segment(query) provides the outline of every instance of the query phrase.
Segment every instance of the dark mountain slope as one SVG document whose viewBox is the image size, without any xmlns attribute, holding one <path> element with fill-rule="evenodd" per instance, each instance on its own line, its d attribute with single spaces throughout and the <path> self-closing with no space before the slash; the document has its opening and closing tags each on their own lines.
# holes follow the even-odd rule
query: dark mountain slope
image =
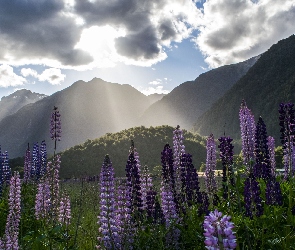
<svg viewBox="0 0 295 250">
<path fill-rule="evenodd" d="M 212 106 L 212 108 L 199 118 L 195 124 L 194 129 L 204 135 L 212 133 L 219 136 L 225 132 L 229 135 L 236 139 L 240 138 L 239 118 L 238 113 L 242 99 L 245 99 L 248 107 L 252 110 L 257 120 L 261 115 L 266 124 L 269 135 L 274 135 L 279 144 L 278 106 L 282 102 L 295 102 L 295 62 L 294 58 L 295 52 L 295 36 L 293 35 L 290 37 L 280 41 L 263 54 L 253 67 L 249 69 L 246 75 L 239 80 L 229 91 Z"/>
<path fill-rule="evenodd" d="M 167 124 L 175 127 L 178 124 L 187 129 L 191 129 L 197 118 L 210 108 L 212 104 L 216 101 L 242 77 L 256 61 L 258 57 L 240 63 L 223 66 L 221 67 L 202 74 L 194 81 L 189 81 L 182 84 L 177 87 L 159 101 L 150 106 L 141 118 L 141 124 L 146 125 L 158 125 Z"/>
</svg>

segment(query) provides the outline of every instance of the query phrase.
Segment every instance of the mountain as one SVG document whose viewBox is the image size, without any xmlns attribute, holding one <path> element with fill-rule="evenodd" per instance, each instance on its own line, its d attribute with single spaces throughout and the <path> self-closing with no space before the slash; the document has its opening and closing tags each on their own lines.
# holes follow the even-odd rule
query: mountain
<svg viewBox="0 0 295 250">
<path fill-rule="evenodd" d="M 187 129 L 191 129 L 195 120 L 206 111 L 237 82 L 240 78 L 246 74 L 249 69 L 253 66 L 259 57 L 259 56 L 240 63 L 224 66 L 214 69 L 202 74 L 193 81 L 190 81 L 183 83 L 174 89 L 160 100 L 156 102 L 147 109 L 140 120 L 142 124 L 148 126 L 152 125 L 153 126 L 165 124 L 175 126 L 178 124 L 182 127 Z"/>
<path fill-rule="evenodd" d="M 235 139 L 240 139 L 239 114 L 240 105 L 243 99 L 246 101 L 247 105 L 252 111 L 257 121 L 260 115 L 266 124 L 268 135 L 274 136 L 279 145 L 279 137 L 280 130 L 278 116 L 278 110 L 280 102 L 295 102 L 295 62 L 294 58 L 295 52 L 295 36 L 293 35 L 288 38 L 280 41 L 263 54 L 259 59 L 239 81 L 222 97 L 204 114 L 197 120 L 194 126 L 194 130 L 204 135 L 209 135 L 211 132 L 217 136 L 221 136 L 224 132 Z"/>
<path fill-rule="evenodd" d="M 64 90 L 57 92 L 34 103 L 29 104 L 25 106 L 12 115 L 3 118 L 0 122 L 0 144 L 3 150 L 7 150 L 11 158 L 24 155 L 28 143 L 40 142 L 45 139 L 50 153 L 53 153 L 53 143 L 49 138 L 49 132 L 50 116 L 54 106 L 58 107 L 61 113 L 62 131 L 62 139 L 58 146 L 57 150 L 60 151 L 81 143 L 88 139 L 92 139 L 97 138 L 108 132 L 116 132 L 128 128 L 133 127 L 144 111 L 151 103 L 149 98 L 134 88 L 127 84 L 123 85 L 106 82 L 100 79 L 95 78 L 89 82 L 79 81 Z"/>
<path fill-rule="evenodd" d="M 150 104 L 152 104 L 162 99 L 166 94 L 160 94 L 154 93 L 156 94 L 151 94 L 147 96 L 150 102 Z"/>
<path fill-rule="evenodd" d="M 22 89 L 16 91 L 8 96 L 5 96 L 1 98 L 0 105 L 0 120 L 2 120 L 5 116 L 13 114 L 26 105 L 32 103 L 34 103 L 46 97 L 46 95 L 32 92 L 30 90 Z"/>
<path fill-rule="evenodd" d="M 73 147 L 61 153 L 61 165 L 60 174 L 62 178 L 65 178 L 99 175 L 102 163 L 106 154 L 109 154 L 111 160 L 117 176 L 125 177 L 125 169 L 132 139 L 139 154 L 141 166 L 147 165 L 150 171 L 154 172 L 156 166 L 161 166 L 161 153 L 166 143 L 168 143 L 173 149 L 173 132 L 174 128 L 169 126 L 151 127 L 147 128 L 143 126 L 132 128 L 115 133 L 109 133 L 97 139 L 92 140 L 88 140 L 82 144 Z M 196 168 L 199 169 L 202 162 L 206 162 L 206 154 L 205 139 L 184 130 L 183 130 L 185 150 L 192 155 L 193 163 Z"/>
</svg>

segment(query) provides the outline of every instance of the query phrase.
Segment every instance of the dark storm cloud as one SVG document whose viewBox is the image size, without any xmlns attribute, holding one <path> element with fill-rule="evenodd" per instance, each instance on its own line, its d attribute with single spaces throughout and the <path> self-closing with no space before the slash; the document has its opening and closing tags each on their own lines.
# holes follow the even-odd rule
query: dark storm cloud
<svg viewBox="0 0 295 250">
<path fill-rule="evenodd" d="M 9 1 L 0 1 L 0 40 L 4 41 L 6 45 L 2 49 L 6 50 L 18 58 L 29 58 L 33 59 L 40 58 L 46 58 L 60 61 L 64 65 L 73 66 L 86 64 L 92 61 L 92 57 L 86 53 L 80 50 L 75 50 L 74 47 L 80 38 L 81 29 L 76 26 L 72 18 L 63 14 L 64 6 L 63 2 L 59 0 L 48 0 L 44 1 L 40 0 L 29 0 L 25 1 L 21 0 L 13 0 Z M 6 55 L 2 52 L 2 57 Z"/>
</svg>

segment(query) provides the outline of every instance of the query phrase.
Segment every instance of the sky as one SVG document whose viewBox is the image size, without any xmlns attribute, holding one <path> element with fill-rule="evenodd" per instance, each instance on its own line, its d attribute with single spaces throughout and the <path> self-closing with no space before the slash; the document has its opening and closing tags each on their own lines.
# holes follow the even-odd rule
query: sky
<svg viewBox="0 0 295 250">
<path fill-rule="evenodd" d="M 23 88 L 39 93 L 50 95 L 67 87 L 79 80 L 89 81 L 95 77 L 111 82 L 130 85 L 147 95 L 155 93 L 168 93 L 177 86 L 186 81 L 193 80 L 206 71 L 224 65 L 240 62 L 263 53 L 273 44 L 295 33 L 295 0 L 25 0 L 0 0 L 0 98 Z"/>
</svg>

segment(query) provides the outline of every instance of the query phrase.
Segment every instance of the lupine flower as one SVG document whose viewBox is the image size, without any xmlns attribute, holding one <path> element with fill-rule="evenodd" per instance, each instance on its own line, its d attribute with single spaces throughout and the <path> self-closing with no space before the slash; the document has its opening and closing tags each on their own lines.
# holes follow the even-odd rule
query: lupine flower
<svg viewBox="0 0 295 250">
<path fill-rule="evenodd" d="M 4 183 L 4 178 L 3 171 L 2 162 L 1 145 L 0 148 L 0 199 L 2 195 L 2 190 Z"/>
<path fill-rule="evenodd" d="M 162 209 L 165 221 L 166 228 L 170 230 L 166 236 L 166 241 L 167 247 L 169 247 L 173 249 L 177 248 L 179 239 L 180 233 L 179 229 L 178 229 L 173 226 L 174 224 L 179 222 L 179 217 L 178 212 L 176 206 L 175 199 L 173 193 L 171 189 L 171 186 L 162 182 L 161 187 L 161 199 Z"/>
<path fill-rule="evenodd" d="M 51 198 L 51 194 L 49 178 L 48 177 L 46 178 L 42 178 L 41 180 L 38 184 L 38 188 L 35 201 L 35 216 L 37 220 L 44 219 L 50 220 L 49 219 L 49 214 L 51 207 L 51 202 L 52 204 Z"/>
<path fill-rule="evenodd" d="M 183 190 L 183 194 L 186 197 L 182 200 L 186 202 L 188 206 L 192 205 L 193 203 L 197 201 L 197 197 L 201 194 L 199 192 L 200 188 L 199 186 L 198 175 L 196 169 L 192 163 L 192 156 L 189 154 L 183 154 L 181 158 L 182 179 L 183 187 L 182 185 Z"/>
<path fill-rule="evenodd" d="M 41 172 L 41 165 L 40 154 L 40 150 L 38 142 L 36 143 L 34 143 L 32 154 L 32 160 L 31 177 L 32 175 L 34 179 L 38 180 L 40 178 Z"/>
<path fill-rule="evenodd" d="M 278 183 L 274 178 L 272 178 L 268 180 L 266 184 L 266 190 L 265 194 L 266 198 L 266 204 L 271 205 L 280 205 L 280 207 L 283 203 L 283 199 L 281 190 L 280 185 L 279 181 Z"/>
<path fill-rule="evenodd" d="M 260 217 L 263 213 L 263 209 L 262 200 L 260 196 L 260 192 L 261 193 L 259 184 L 252 174 L 250 174 L 250 176 L 245 180 L 244 187 L 244 194 L 245 210 L 246 208 L 245 215 L 248 217 L 253 218 L 253 214 L 254 214 L 258 217 Z"/>
<path fill-rule="evenodd" d="M 10 181 L 11 175 L 11 169 L 9 165 L 9 162 L 8 153 L 6 150 L 2 155 L 2 171 L 4 172 L 2 172 L 4 184 L 5 182 L 8 186 Z"/>
<path fill-rule="evenodd" d="M 293 160 L 294 151 L 294 147 L 295 125 L 294 105 L 293 103 L 282 103 L 280 104 L 279 113 L 279 120 L 280 120 L 279 124 L 281 127 L 281 136 L 280 138 L 283 145 L 283 149 L 284 157 L 283 157 L 285 169 L 285 176 L 284 174 L 285 179 L 289 177 L 289 176 L 293 176 L 295 172 L 295 163 Z"/>
<path fill-rule="evenodd" d="M 256 126 L 255 125 L 254 116 L 251 111 L 246 105 L 246 103 L 243 99 L 240 109 L 239 114 L 240 124 L 242 143 L 242 152 L 244 164 L 247 166 L 248 172 L 250 172 L 250 164 L 253 159 L 254 161 L 254 147 L 255 141 L 254 139 Z"/>
<path fill-rule="evenodd" d="M 255 163 L 256 161 L 253 171 L 253 173 L 256 178 L 260 178 L 267 179 L 271 177 L 271 172 L 270 159 L 268 147 L 267 142 L 268 144 L 266 128 L 264 121 L 260 116 L 259 119 L 257 123 L 255 135 Z"/>
<path fill-rule="evenodd" d="M 67 226 L 70 224 L 71 216 L 71 209 L 70 200 L 68 196 L 63 196 L 60 201 L 60 205 L 58 211 L 58 221 L 63 224 Z"/>
<path fill-rule="evenodd" d="M 140 179 L 141 185 L 142 202 L 142 206 L 143 210 L 146 210 L 147 208 L 147 197 L 148 193 L 152 187 L 152 179 L 149 174 L 147 166 L 144 166 L 143 170 L 141 174 L 141 181 Z"/>
<path fill-rule="evenodd" d="M 181 204 L 181 189 L 182 185 L 181 176 L 181 168 L 180 163 L 181 157 L 185 152 L 185 147 L 183 144 L 184 137 L 183 135 L 183 131 L 181 130 L 179 125 L 178 124 L 176 128 L 173 132 L 173 169 L 174 173 L 175 189 L 175 198 L 177 202 L 178 207 L 180 202 Z"/>
<path fill-rule="evenodd" d="M 226 200 L 228 197 L 228 178 L 232 185 L 234 185 L 234 181 L 233 164 L 233 150 L 232 139 L 229 137 L 225 137 L 225 136 L 219 138 L 220 144 L 218 147 L 220 148 L 220 157 L 222 161 L 223 171 L 223 175 L 222 179 L 223 183 L 223 196 Z"/>
<path fill-rule="evenodd" d="M 230 221 L 231 217 L 226 215 L 222 216 L 222 213 L 217 210 L 213 211 L 215 212 L 210 212 L 209 216 L 205 216 L 205 219 L 203 224 L 205 233 L 204 232 L 205 239 L 204 243 L 206 248 L 212 250 L 210 249 L 215 249 L 217 250 L 222 249 L 226 250 L 235 249 L 237 245 L 236 241 L 236 237 L 233 232 L 234 224 Z"/>
<path fill-rule="evenodd" d="M 272 136 L 268 136 L 267 139 L 267 145 L 268 147 L 270 160 L 271 172 L 272 177 L 275 177 L 276 175 L 276 169 L 275 152 L 275 140 Z"/>
<path fill-rule="evenodd" d="M 216 147 L 213 134 L 211 134 L 207 139 L 207 143 L 206 147 L 207 151 L 206 168 L 205 173 L 205 182 L 207 191 L 209 194 L 213 194 L 216 193 L 217 189 L 217 186 L 215 178 L 215 174 L 214 172 L 216 168 Z"/>
<path fill-rule="evenodd" d="M 41 163 L 40 175 L 43 176 L 45 175 L 47 166 L 47 153 L 46 144 L 44 140 L 41 142 L 40 149 L 40 165 Z"/>
<path fill-rule="evenodd" d="M 28 146 L 26 150 L 24 162 L 24 174 L 23 181 L 26 183 L 30 181 L 31 177 L 31 170 L 32 166 L 31 159 L 31 154 L 29 144 L 28 142 Z"/>
<path fill-rule="evenodd" d="M 127 197 L 129 197 L 130 201 L 130 208 L 132 212 L 133 215 L 135 211 L 143 212 L 142 201 L 141 184 L 140 167 L 140 163 L 138 154 L 135 147 L 134 146 L 134 142 L 132 141 L 128 159 L 126 166 L 126 175 L 127 179 L 126 184 Z"/>
<path fill-rule="evenodd" d="M 5 231 L 5 235 L 3 241 L 5 246 L 4 249 L 9 250 L 15 250 L 19 249 L 18 239 L 19 233 L 19 228 L 21 213 L 21 186 L 19 174 L 18 172 L 15 172 L 13 176 L 12 176 L 10 180 L 9 199 L 9 211 L 6 224 Z"/>
<path fill-rule="evenodd" d="M 198 215 L 201 216 L 202 214 L 206 214 L 206 216 L 209 212 L 209 197 L 207 193 L 205 192 L 201 192 L 199 197 L 197 198 L 199 198 L 199 202 L 197 202 L 201 204 L 198 210 Z"/>
<path fill-rule="evenodd" d="M 55 143 L 54 150 L 56 150 L 56 142 L 61 140 L 61 122 L 60 113 L 57 107 L 54 106 L 54 109 L 51 115 L 50 128 L 50 136 L 52 140 L 54 140 Z"/>
<path fill-rule="evenodd" d="M 101 169 L 100 178 L 100 214 L 98 217 L 99 230 L 102 236 L 99 239 L 106 249 L 121 249 L 120 228 L 119 229 L 116 222 L 115 197 L 114 170 L 112 164 L 108 155 L 106 155 Z"/>
</svg>

